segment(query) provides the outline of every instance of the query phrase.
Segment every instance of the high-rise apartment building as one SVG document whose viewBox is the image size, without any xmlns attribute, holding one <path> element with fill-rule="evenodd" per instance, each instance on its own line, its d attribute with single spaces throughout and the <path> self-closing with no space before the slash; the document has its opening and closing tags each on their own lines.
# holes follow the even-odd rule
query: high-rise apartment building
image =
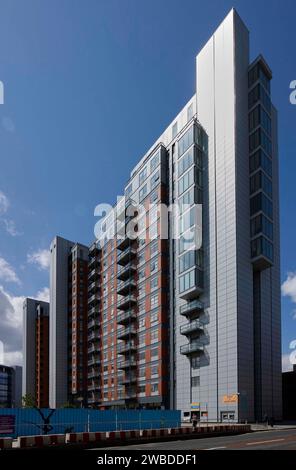
<svg viewBox="0 0 296 470">
<path fill-rule="evenodd" d="M 18 366 L 11 366 L 0 365 L 0 408 L 14 408 L 22 406 L 22 367 Z"/>
<path fill-rule="evenodd" d="M 238 15 L 233 9 L 196 57 L 196 91 L 190 100 L 133 170 L 123 196 L 101 223 L 101 239 L 89 249 L 76 245 L 84 266 L 80 283 L 80 341 L 80 370 L 76 370 L 78 358 L 73 353 L 73 342 L 77 341 L 77 319 L 69 302 L 71 287 L 70 277 L 73 243 L 57 238 L 52 244 L 51 291 L 51 406 L 59 405 L 71 395 L 70 382 L 80 385 L 82 397 L 87 389 L 87 404 L 101 407 L 154 408 L 163 407 L 181 409 L 185 415 L 194 412 L 203 420 L 260 420 L 266 415 L 281 419 L 281 356 L 278 157 L 277 140 L 277 113 L 271 101 L 270 84 L 273 75 L 261 54 L 253 63 L 249 57 L 249 32 Z M 178 216 L 158 210 L 158 204 L 178 205 L 180 212 Z M 202 246 L 188 246 L 188 233 L 202 234 Z M 196 205 L 202 205 L 202 221 L 196 218 Z M 130 237 L 126 230 L 134 227 L 135 236 Z M 85 281 L 88 289 L 87 305 L 85 301 Z M 88 381 L 84 389 L 85 373 Z"/>
<path fill-rule="evenodd" d="M 49 401 L 49 306 L 48 302 L 41 301 L 34 299 L 26 298 L 23 305 L 23 367 L 22 390 L 22 396 L 29 395 L 35 400 L 36 406 L 43 408 L 48 407 Z"/>
<path fill-rule="evenodd" d="M 50 407 L 53 408 L 65 405 L 69 402 L 78 402 L 86 404 L 87 390 L 87 333 L 88 281 L 88 256 L 89 250 L 86 246 L 66 240 L 57 236 L 53 241 L 50 248 L 51 259 L 50 276 L 50 360 L 49 364 L 50 376 Z"/>
</svg>

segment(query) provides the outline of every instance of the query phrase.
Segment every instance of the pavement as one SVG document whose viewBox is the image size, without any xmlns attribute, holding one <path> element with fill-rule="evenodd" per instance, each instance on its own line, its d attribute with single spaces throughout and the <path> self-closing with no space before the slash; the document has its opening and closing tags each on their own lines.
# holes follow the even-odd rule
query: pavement
<svg viewBox="0 0 296 470">
<path fill-rule="evenodd" d="M 292 427 L 286 427 L 283 429 L 274 428 L 266 431 L 259 431 L 240 435 L 193 439 L 183 440 L 177 440 L 165 442 L 157 442 L 142 444 L 137 444 L 112 447 L 102 447 L 98 449 L 93 449 L 101 452 L 103 450 L 139 450 L 146 451 L 153 450 L 157 451 L 166 450 L 296 450 L 296 429 Z"/>
</svg>

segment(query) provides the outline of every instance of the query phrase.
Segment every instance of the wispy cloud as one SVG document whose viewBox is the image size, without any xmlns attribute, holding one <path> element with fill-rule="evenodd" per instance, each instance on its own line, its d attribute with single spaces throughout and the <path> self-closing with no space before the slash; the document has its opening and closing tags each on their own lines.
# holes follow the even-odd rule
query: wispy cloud
<svg viewBox="0 0 296 470">
<path fill-rule="evenodd" d="M 4 258 L 0 257 L 0 280 L 5 281 L 3 282 L 15 283 L 19 285 L 21 284 L 21 282 L 16 273 L 14 269 Z"/>
<path fill-rule="evenodd" d="M 27 258 L 28 263 L 37 265 L 38 269 L 42 270 L 46 270 L 49 269 L 50 263 L 50 251 L 46 249 L 40 249 L 36 251 L 31 253 L 28 253 Z"/>
<path fill-rule="evenodd" d="M 5 228 L 6 232 L 13 237 L 22 235 L 22 233 L 17 230 L 15 222 L 11 219 L 6 217 L 8 216 L 6 215 L 8 211 L 10 206 L 10 202 L 7 196 L 1 191 L 0 192 L 0 221 L 1 225 Z"/>
<path fill-rule="evenodd" d="M 282 295 L 285 296 L 289 297 L 292 301 L 294 303 L 296 303 L 296 273 L 288 273 L 287 278 L 282 285 Z"/>
<path fill-rule="evenodd" d="M 5 365 L 21 365 L 23 360 L 22 349 L 22 337 L 23 315 L 23 304 L 25 297 L 23 296 L 15 296 L 10 293 L 2 286 L 0 286 L 0 340 L 3 344 L 3 361 Z M 30 297 L 41 300 L 47 301 L 49 296 L 49 289 L 45 287 Z"/>
<path fill-rule="evenodd" d="M 36 299 L 46 302 L 49 302 L 49 299 L 50 291 L 48 287 L 44 287 L 44 288 L 37 292 L 36 297 Z"/>
<path fill-rule="evenodd" d="M 282 372 L 286 372 L 294 370 L 293 369 L 293 365 L 291 363 L 290 358 L 290 354 L 283 354 L 282 357 Z"/>
</svg>

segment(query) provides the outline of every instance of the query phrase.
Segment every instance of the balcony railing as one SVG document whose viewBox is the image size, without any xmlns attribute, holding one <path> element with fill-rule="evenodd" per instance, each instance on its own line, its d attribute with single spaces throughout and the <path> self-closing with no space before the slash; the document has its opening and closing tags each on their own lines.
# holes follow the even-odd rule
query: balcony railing
<svg viewBox="0 0 296 470">
<path fill-rule="evenodd" d="M 99 303 L 100 299 L 100 295 L 97 293 L 93 294 L 88 297 L 88 304 L 89 306 L 96 305 Z"/>
<path fill-rule="evenodd" d="M 137 380 L 137 376 L 134 374 L 126 374 L 125 378 L 122 380 L 122 384 L 125 385 L 132 384 L 130 383 L 135 383 Z"/>
<path fill-rule="evenodd" d="M 88 334 L 88 341 L 99 341 L 101 339 L 100 335 L 98 335 L 97 331 L 92 331 L 92 332 Z"/>
<path fill-rule="evenodd" d="M 88 383 L 87 387 L 88 391 L 94 391 L 100 389 L 100 382 L 96 380 L 97 381 L 92 381 L 92 383 Z"/>
<path fill-rule="evenodd" d="M 137 367 L 137 363 L 135 359 L 134 358 L 130 358 L 123 361 L 119 362 L 117 367 L 119 368 L 117 369 L 125 370 L 130 368 L 134 368 Z"/>
<path fill-rule="evenodd" d="M 87 400 L 88 404 L 92 404 L 97 403 L 101 401 L 101 397 L 100 394 L 95 394 L 94 396 L 90 397 L 87 398 Z"/>
<path fill-rule="evenodd" d="M 97 268 L 96 268 L 89 271 L 88 276 L 88 280 L 90 281 L 96 279 L 100 278 L 99 277 L 99 272 Z"/>
<path fill-rule="evenodd" d="M 204 306 L 202 302 L 197 299 L 196 300 L 189 302 L 186 304 L 180 307 L 180 313 L 181 315 L 188 316 L 192 314 L 203 310 L 204 308 Z"/>
<path fill-rule="evenodd" d="M 117 277 L 120 280 L 125 280 L 129 278 L 135 271 L 136 270 L 136 266 L 134 262 L 131 262 L 123 266 L 119 269 L 118 268 Z"/>
<path fill-rule="evenodd" d="M 133 246 L 128 246 L 124 251 L 117 255 L 117 263 L 121 265 L 126 265 L 131 259 L 135 257 L 137 252 L 136 248 L 132 247 Z"/>
<path fill-rule="evenodd" d="M 184 355 L 189 355 L 195 353 L 202 353 L 204 349 L 204 345 L 199 341 L 195 341 L 190 343 L 189 343 L 180 347 L 180 353 Z"/>
<path fill-rule="evenodd" d="M 130 294 L 130 295 L 118 299 L 117 308 L 121 310 L 126 310 L 128 309 L 137 302 L 137 297 L 136 299 L 135 295 Z"/>
<path fill-rule="evenodd" d="M 128 310 L 122 313 L 117 316 L 117 323 L 120 324 L 125 324 L 136 320 L 137 316 L 135 311 L 133 310 Z"/>
<path fill-rule="evenodd" d="M 117 293 L 121 295 L 125 295 L 130 292 L 136 288 L 136 283 L 134 279 L 131 278 L 123 282 L 120 282 L 117 287 Z"/>
<path fill-rule="evenodd" d="M 92 319 L 88 321 L 88 329 L 97 328 L 100 326 L 100 320 L 98 319 Z"/>
<path fill-rule="evenodd" d="M 119 344 L 117 347 L 117 353 L 120 354 L 125 354 L 131 352 L 135 352 L 136 350 L 136 345 L 132 342 L 127 342 L 125 343 Z"/>
<path fill-rule="evenodd" d="M 117 338 L 119 339 L 123 339 L 128 338 L 137 334 L 137 331 L 135 327 L 133 326 L 131 326 L 127 328 L 123 327 L 122 329 L 122 327 L 117 330 Z"/>
<path fill-rule="evenodd" d="M 198 331 L 202 331 L 204 326 L 204 325 L 199 319 L 195 319 L 197 320 L 194 320 L 190 323 L 185 324 L 180 327 L 180 333 L 184 335 L 189 335 Z"/>
</svg>

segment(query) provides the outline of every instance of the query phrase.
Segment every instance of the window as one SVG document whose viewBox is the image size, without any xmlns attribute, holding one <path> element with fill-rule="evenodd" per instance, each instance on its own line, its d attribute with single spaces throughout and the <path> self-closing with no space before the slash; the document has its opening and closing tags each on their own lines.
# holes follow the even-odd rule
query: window
<svg viewBox="0 0 296 470">
<path fill-rule="evenodd" d="M 158 329 L 154 329 L 156 330 L 152 330 L 151 333 L 151 341 L 158 341 Z"/>
<path fill-rule="evenodd" d="M 125 196 L 128 197 L 129 197 L 132 192 L 132 184 L 131 184 L 126 188 L 125 192 Z"/>
<path fill-rule="evenodd" d="M 157 393 L 158 391 L 158 383 L 151 383 L 151 393 Z"/>
<path fill-rule="evenodd" d="M 158 270 L 158 259 L 156 258 L 155 260 L 151 261 L 150 266 L 150 272 L 151 274 Z"/>
<path fill-rule="evenodd" d="M 182 195 L 190 186 L 194 184 L 194 168 L 191 168 L 178 182 L 178 189 L 179 195 Z"/>
<path fill-rule="evenodd" d="M 271 240 L 273 239 L 273 225 L 262 213 L 251 220 L 251 237 L 253 237 L 259 234 L 259 233 L 263 233 L 265 235 Z"/>
<path fill-rule="evenodd" d="M 196 281 L 195 270 L 193 270 L 179 277 L 179 289 L 180 293 L 184 292 L 194 287 Z"/>
<path fill-rule="evenodd" d="M 158 242 L 159 241 L 155 240 L 150 243 L 150 256 L 151 256 L 158 252 Z"/>
<path fill-rule="evenodd" d="M 191 126 L 188 131 L 184 134 L 178 142 L 178 154 L 179 156 L 183 155 L 186 151 L 194 142 L 194 126 Z"/>
<path fill-rule="evenodd" d="M 267 240 L 266 238 L 261 236 L 251 242 L 251 257 L 254 258 L 262 255 L 271 260 L 273 260 L 273 247 L 272 243 Z"/>
<path fill-rule="evenodd" d="M 145 167 L 139 174 L 139 185 L 140 185 L 144 182 L 147 177 L 147 168 Z"/>
<path fill-rule="evenodd" d="M 187 121 L 190 121 L 192 119 L 193 115 L 193 103 L 192 103 L 188 106 L 187 111 Z"/>
<path fill-rule="evenodd" d="M 155 294 L 151 296 L 150 301 L 151 309 L 157 307 L 158 305 L 158 294 Z"/>
<path fill-rule="evenodd" d="M 191 361 L 191 365 L 192 369 L 196 370 L 196 369 L 200 368 L 200 358 L 197 356 L 193 357 L 192 357 Z"/>
<path fill-rule="evenodd" d="M 151 158 L 150 163 L 150 172 L 153 172 L 156 168 L 158 166 L 160 159 L 160 153 L 159 151 Z"/>
<path fill-rule="evenodd" d="M 155 313 L 151 313 L 150 318 L 150 320 L 151 324 L 157 322 L 158 322 L 158 312 L 153 312 Z"/>
<path fill-rule="evenodd" d="M 176 121 L 172 127 L 172 138 L 173 140 L 176 136 L 178 132 L 178 126 Z"/>
<path fill-rule="evenodd" d="M 258 169 L 260 166 L 271 178 L 272 174 L 272 162 L 270 158 L 264 153 L 262 149 L 260 149 L 254 154 L 250 157 L 250 172 L 252 173 Z"/>
<path fill-rule="evenodd" d="M 146 184 L 140 189 L 139 194 L 139 199 L 140 201 L 146 196 L 147 192 L 147 184 Z"/>
<path fill-rule="evenodd" d="M 180 177 L 189 167 L 193 165 L 194 161 L 194 149 L 193 147 L 179 160 L 178 165 L 178 176 Z"/>
<path fill-rule="evenodd" d="M 155 190 L 151 193 L 150 198 L 150 203 L 153 204 L 156 200 L 157 202 L 158 196 L 158 192 L 159 191 Z"/>
<path fill-rule="evenodd" d="M 179 273 L 184 273 L 182 272 L 186 271 L 192 267 L 196 264 L 196 252 L 192 250 L 187 252 L 179 258 Z"/>
<path fill-rule="evenodd" d="M 158 276 L 156 276 L 150 280 L 150 286 L 151 290 L 157 289 L 158 285 Z"/>
<path fill-rule="evenodd" d="M 200 377 L 198 376 L 194 377 L 191 377 L 191 386 L 192 388 L 199 387 L 200 383 Z"/>
<path fill-rule="evenodd" d="M 151 350 L 151 358 L 154 357 L 154 358 L 158 356 L 158 349 L 157 347 L 152 349 Z"/>
<path fill-rule="evenodd" d="M 264 195 L 263 193 L 259 193 L 251 198 L 251 215 L 253 215 L 257 213 L 258 212 L 263 211 L 271 220 L 273 216 L 273 205 L 269 198 Z"/>
<path fill-rule="evenodd" d="M 261 130 L 263 129 L 259 129 L 249 136 L 249 146 L 250 152 L 252 152 L 257 149 L 257 147 L 261 146 L 266 153 L 270 156 L 272 155 L 272 147 L 271 142 L 267 135 Z"/>
<path fill-rule="evenodd" d="M 261 189 L 270 197 L 272 197 L 272 183 L 270 179 L 261 171 L 259 171 L 253 175 L 250 180 L 250 193 L 252 194 L 256 192 Z"/>
<path fill-rule="evenodd" d="M 151 177 L 150 184 L 151 189 L 154 189 L 156 187 L 160 180 L 160 171 L 158 171 Z"/>
<path fill-rule="evenodd" d="M 151 375 L 154 376 L 158 375 L 158 366 L 156 365 L 154 366 L 152 366 L 151 369 Z"/>
</svg>

